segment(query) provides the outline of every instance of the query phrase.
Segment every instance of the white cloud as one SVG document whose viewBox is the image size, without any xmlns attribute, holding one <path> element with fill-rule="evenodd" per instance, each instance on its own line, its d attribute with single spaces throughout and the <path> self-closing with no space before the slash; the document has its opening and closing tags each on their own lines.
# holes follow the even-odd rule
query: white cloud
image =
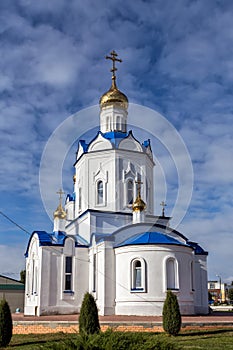
<svg viewBox="0 0 233 350">
<path fill-rule="evenodd" d="M 19 278 L 20 271 L 25 269 L 25 263 L 24 252 L 23 247 L 17 247 L 6 245 L 0 245 L 0 274 L 4 275 L 8 275 L 8 276 L 16 279 L 20 279 Z"/>
</svg>

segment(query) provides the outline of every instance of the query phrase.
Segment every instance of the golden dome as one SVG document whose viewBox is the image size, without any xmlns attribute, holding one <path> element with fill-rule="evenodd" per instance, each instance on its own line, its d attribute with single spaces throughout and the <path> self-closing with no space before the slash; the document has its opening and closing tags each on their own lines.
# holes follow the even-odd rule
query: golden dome
<svg viewBox="0 0 233 350">
<path fill-rule="evenodd" d="M 144 210 L 145 210 L 146 206 L 145 202 L 141 199 L 140 193 L 139 193 L 132 206 L 132 210 L 135 212 L 140 211 L 140 212 Z"/>
<path fill-rule="evenodd" d="M 76 174 L 74 174 L 73 177 L 73 182 L 76 183 Z"/>
<path fill-rule="evenodd" d="M 114 75 L 112 78 L 112 83 L 111 87 L 107 92 L 103 94 L 99 101 L 100 107 L 101 109 L 105 107 L 107 107 L 111 105 L 115 105 L 125 109 L 129 108 L 128 107 L 128 100 L 127 96 L 118 89 L 116 85 L 116 78 Z"/>
<path fill-rule="evenodd" d="M 54 213 L 54 218 L 65 219 L 66 219 L 66 213 L 61 204 L 62 203 L 60 203 Z"/>
</svg>

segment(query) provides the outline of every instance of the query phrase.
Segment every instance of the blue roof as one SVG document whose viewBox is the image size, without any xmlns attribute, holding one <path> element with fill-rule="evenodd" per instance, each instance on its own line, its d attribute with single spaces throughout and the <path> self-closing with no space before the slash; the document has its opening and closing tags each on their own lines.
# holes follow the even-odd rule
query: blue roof
<svg viewBox="0 0 233 350">
<path fill-rule="evenodd" d="M 150 147 L 150 139 L 146 140 L 141 144 L 145 147 L 145 148 Z"/>
<path fill-rule="evenodd" d="M 34 231 L 31 236 L 25 253 L 25 257 L 29 256 L 28 255 L 28 251 L 30 244 L 32 238 L 34 234 L 37 234 L 38 236 L 39 242 L 39 246 L 64 246 L 65 240 L 68 237 L 65 232 L 60 231 L 56 231 L 52 233 L 48 233 L 45 231 Z M 76 241 L 75 244 L 76 247 L 87 247 L 87 246 L 84 242 L 84 240 L 81 241 L 83 241 L 83 245 L 81 242 L 81 244 Z M 76 238 L 78 237 L 73 237 Z"/>
<path fill-rule="evenodd" d="M 71 194 L 67 194 L 66 198 L 66 202 L 69 201 L 67 202 L 74 201 L 75 201 L 75 193 Z"/>
<path fill-rule="evenodd" d="M 194 249 L 196 255 L 208 255 L 208 252 L 203 249 L 198 243 L 189 241 L 188 240 L 188 244 Z"/>
<path fill-rule="evenodd" d="M 175 245 L 190 246 L 185 243 L 183 243 L 176 239 L 172 237 L 162 233 L 158 232 L 144 232 L 129 238 L 123 242 L 118 245 L 118 247 L 130 245 L 136 245 L 155 244 L 170 244 Z"/>
<path fill-rule="evenodd" d="M 110 141 L 112 145 L 116 148 L 118 148 L 121 141 L 122 140 L 126 138 L 130 135 L 132 135 L 136 141 L 137 141 L 134 136 L 132 130 L 131 130 L 127 132 L 116 131 L 112 131 L 104 133 L 103 133 L 100 131 L 98 131 L 97 135 L 88 143 L 85 142 L 85 140 L 79 140 L 79 142 L 81 145 L 83 149 L 84 153 L 86 153 L 88 152 L 88 148 L 89 146 L 96 138 L 100 134 L 106 139 Z M 148 148 L 148 146 L 151 150 L 150 141 L 150 139 L 146 140 L 142 143 L 142 145 L 143 147 Z"/>
<path fill-rule="evenodd" d="M 108 139 L 111 143 L 112 144 L 116 147 L 118 147 L 121 140 L 127 137 L 128 137 L 129 133 L 125 132 L 124 132 L 110 131 L 112 132 L 101 133 L 104 138 Z"/>
<path fill-rule="evenodd" d="M 61 231 L 54 232 L 52 233 L 48 233 L 45 231 L 37 231 L 33 233 L 35 233 L 38 235 L 39 241 L 39 246 L 43 246 L 58 245 L 63 245 L 64 243 L 65 238 L 67 237 L 65 233 Z"/>
<path fill-rule="evenodd" d="M 86 152 L 88 147 L 88 144 L 84 141 L 86 140 L 79 140 L 80 143 L 83 148 L 84 152 Z"/>
</svg>

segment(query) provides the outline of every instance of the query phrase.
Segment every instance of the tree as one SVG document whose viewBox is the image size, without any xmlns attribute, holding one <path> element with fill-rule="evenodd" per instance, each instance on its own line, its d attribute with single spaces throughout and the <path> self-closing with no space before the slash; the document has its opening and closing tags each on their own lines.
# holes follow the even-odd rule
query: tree
<svg viewBox="0 0 233 350">
<path fill-rule="evenodd" d="M 163 309 L 163 327 L 166 332 L 171 335 L 176 335 L 179 333 L 181 326 L 181 316 L 178 301 L 176 295 L 174 294 L 170 291 L 168 291 L 167 294 L 164 304 Z"/>
<path fill-rule="evenodd" d="M 24 284 L 25 284 L 26 276 L 26 270 L 21 270 L 20 273 L 20 282 Z"/>
<path fill-rule="evenodd" d="M 4 299 L 0 301 L 0 347 L 6 347 L 9 343 L 11 339 L 12 335 L 12 327 L 13 329 L 12 320 L 10 309 L 8 304 L 6 300 Z"/>
<path fill-rule="evenodd" d="M 80 312 L 79 321 L 79 331 L 81 335 L 99 333 L 100 329 L 97 307 L 93 296 L 89 293 L 85 293 Z"/>
<path fill-rule="evenodd" d="M 213 296 L 209 291 L 208 293 L 208 301 L 212 301 L 213 300 Z"/>
<path fill-rule="evenodd" d="M 230 289 L 228 293 L 228 297 L 231 302 L 233 301 L 233 289 Z"/>
</svg>

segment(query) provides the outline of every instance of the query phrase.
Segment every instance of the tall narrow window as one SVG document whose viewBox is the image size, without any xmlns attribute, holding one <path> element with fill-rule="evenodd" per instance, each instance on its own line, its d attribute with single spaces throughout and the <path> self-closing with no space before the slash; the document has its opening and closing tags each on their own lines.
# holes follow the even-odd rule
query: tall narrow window
<svg viewBox="0 0 233 350">
<path fill-rule="evenodd" d="M 30 268 L 28 266 L 27 268 L 26 283 L 26 292 L 28 297 L 30 293 L 30 274 L 28 269 Z"/>
<path fill-rule="evenodd" d="M 35 293 L 34 292 L 34 286 L 35 280 L 34 276 L 35 272 L 35 261 L 33 257 L 32 264 L 32 268 L 31 272 L 32 270 L 31 285 L 31 294 Z"/>
<path fill-rule="evenodd" d="M 131 261 L 131 292 L 146 292 L 146 262 L 143 260 L 145 259 L 138 258 Z"/>
<path fill-rule="evenodd" d="M 106 119 L 106 130 L 107 132 L 110 131 L 110 119 L 108 116 Z"/>
<path fill-rule="evenodd" d="M 94 254 L 93 257 L 93 292 L 96 292 L 96 272 L 97 268 L 96 259 L 96 254 Z"/>
<path fill-rule="evenodd" d="M 78 207 L 80 211 L 82 207 L 82 192 L 80 187 L 78 190 Z"/>
<path fill-rule="evenodd" d="M 98 181 L 97 186 L 97 204 L 103 204 L 103 181 Z"/>
<path fill-rule="evenodd" d="M 128 180 L 127 185 L 127 204 L 133 204 L 133 182 L 132 180 Z"/>
<path fill-rule="evenodd" d="M 35 265 L 34 263 L 34 271 L 33 280 L 34 278 L 33 285 L 33 294 L 37 294 L 37 287 L 38 275 L 37 270 L 38 270 L 36 266 Z"/>
<path fill-rule="evenodd" d="M 71 291 L 72 289 L 72 257 L 70 256 L 66 256 L 65 259 L 65 290 L 67 291 Z"/>
<path fill-rule="evenodd" d="M 116 123 L 116 130 L 119 131 L 121 130 L 121 127 L 120 116 L 117 116 Z"/>
<path fill-rule="evenodd" d="M 142 271 L 141 262 L 137 260 L 134 265 L 134 283 L 135 289 L 138 289 L 142 287 Z"/>
<path fill-rule="evenodd" d="M 173 258 L 169 258 L 167 261 L 166 265 L 167 283 L 167 289 L 170 290 L 177 289 L 176 276 L 176 267 L 175 260 Z"/>
</svg>

